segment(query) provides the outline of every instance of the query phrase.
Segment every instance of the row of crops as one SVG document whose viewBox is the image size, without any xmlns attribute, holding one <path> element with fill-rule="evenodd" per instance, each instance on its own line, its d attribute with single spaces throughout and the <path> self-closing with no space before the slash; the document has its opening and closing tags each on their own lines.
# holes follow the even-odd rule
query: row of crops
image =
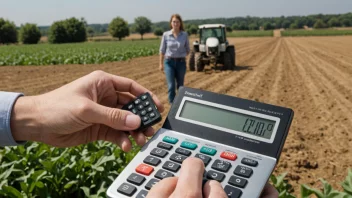
<svg viewBox="0 0 352 198">
<path fill-rule="evenodd" d="M 150 56 L 158 53 L 160 42 L 159 40 L 154 40 L 152 41 L 133 41 L 111 42 L 99 42 L 97 43 L 91 42 L 72 44 L 49 44 L 27 45 L 23 45 L 19 46 L 15 45 L 5 46 L 0 46 L 0 66 L 9 65 L 47 65 L 70 64 L 98 64 L 107 62 L 127 60 L 132 58 L 144 56 Z"/>
</svg>

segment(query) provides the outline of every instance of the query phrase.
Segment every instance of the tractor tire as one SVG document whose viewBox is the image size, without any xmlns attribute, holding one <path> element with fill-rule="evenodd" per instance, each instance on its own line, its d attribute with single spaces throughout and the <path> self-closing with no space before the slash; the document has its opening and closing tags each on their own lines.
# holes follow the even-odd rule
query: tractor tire
<svg viewBox="0 0 352 198">
<path fill-rule="evenodd" d="M 197 72 L 202 72 L 204 69 L 204 64 L 203 64 L 201 59 L 202 59 L 201 53 L 195 53 L 195 68 Z"/>
<path fill-rule="evenodd" d="M 191 71 L 195 71 L 195 52 L 193 51 L 191 51 L 189 57 L 189 70 Z"/>
<path fill-rule="evenodd" d="M 224 52 L 224 62 L 223 60 L 224 64 L 224 70 L 233 70 L 233 62 L 231 56 L 232 55 L 228 52 Z"/>
<path fill-rule="evenodd" d="M 226 51 L 230 54 L 231 58 L 230 58 L 232 63 L 231 64 L 231 68 L 229 68 L 227 69 L 233 70 L 235 68 L 236 62 L 236 54 L 234 45 L 231 45 L 227 47 Z"/>
</svg>

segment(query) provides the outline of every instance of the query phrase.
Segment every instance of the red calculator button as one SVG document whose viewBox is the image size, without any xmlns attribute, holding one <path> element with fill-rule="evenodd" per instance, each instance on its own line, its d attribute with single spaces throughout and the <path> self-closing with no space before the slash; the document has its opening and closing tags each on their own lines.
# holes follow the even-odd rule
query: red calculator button
<svg viewBox="0 0 352 198">
<path fill-rule="evenodd" d="M 237 155 L 233 153 L 229 152 L 222 152 L 220 156 L 222 158 L 223 158 L 234 161 L 235 160 L 237 159 Z"/>
<path fill-rule="evenodd" d="M 141 164 L 135 169 L 136 171 L 136 172 L 141 174 L 149 176 L 152 172 L 153 172 L 154 168 L 145 164 Z"/>
</svg>

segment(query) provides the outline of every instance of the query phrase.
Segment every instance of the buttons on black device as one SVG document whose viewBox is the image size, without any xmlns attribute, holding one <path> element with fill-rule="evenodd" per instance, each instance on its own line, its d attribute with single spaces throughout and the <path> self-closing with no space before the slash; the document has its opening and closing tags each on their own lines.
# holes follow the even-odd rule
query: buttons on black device
<svg viewBox="0 0 352 198">
<path fill-rule="evenodd" d="M 134 100 L 123 106 L 122 109 L 125 110 L 129 111 L 141 117 L 141 124 L 139 128 L 134 131 L 140 131 L 149 127 L 157 123 L 162 120 L 161 115 L 158 110 L 151 96 L 148 92 L 145 93 L 139 96 Z"/>
</svg>

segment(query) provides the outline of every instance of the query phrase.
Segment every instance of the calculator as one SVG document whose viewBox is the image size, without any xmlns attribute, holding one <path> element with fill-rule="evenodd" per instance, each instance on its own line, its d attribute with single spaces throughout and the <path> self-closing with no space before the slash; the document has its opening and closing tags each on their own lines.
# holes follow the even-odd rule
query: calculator
<svg viewBox="0 0 352 198">
<path fill-rule="evenodd" d="M 107 196 L 115 198 L 143 198 L 147 196 L 148 192 L 153 186 L 164 178 L 178 176 L 183 161 L 189 157 L 196 157 L 202 160 L 205 166 L 204 178 L 210 180 L 216 180 L 220 182 L 229 198 L 254 198 L 259 197 L 270 176 L 279 160 L 294 114 L 292 109 L 249 100 L 187 87 L 181 87 L 162 126 L 148 142 L 142 147 L 140 151 L 109 187 L 107 191 Z"/>
</svg>

